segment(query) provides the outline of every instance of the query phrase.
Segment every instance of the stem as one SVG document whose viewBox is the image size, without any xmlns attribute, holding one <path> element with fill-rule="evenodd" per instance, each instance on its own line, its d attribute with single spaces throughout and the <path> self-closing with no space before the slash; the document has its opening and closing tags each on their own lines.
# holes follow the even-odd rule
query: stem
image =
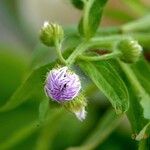
<svg viewBox="0 0 150 150">
<path fill-rule="evenodd" d="M 89 61 L 96 61 L 105 60 L 118 58 L 121 54 L 120 52 L 113 52 L 115 53 L 111 52 L 113 53 L 103 55 L 101 56 L 90 56 L 82 55 L 78 56 L 79 59 Z"/>
<path fill-rule="evenodd" d="M 61 51 L 61 42 L 60 44 L 57 40 L 55 43 L 56 49 L 57 54 L 59 59 L 60 59 L 61 63 L 65 64 L 66 65 L 67 64 L 65 59 L 63 57 Z"/>
<path fill-rule="evenodd" d="M 68 58 L 66 61 L 68 65 L 72 65 L 74 63 L 76 58 L 80 55 L 82 55 L 82 53 L 91 48 L 108 48 L 110 51 L 110 49 L 112 50 L 116 41 L 119 40 L 120 40 L 121 37 L 119 36 L 120 37 L 116 36 L 118 37 L 114 36 L 110 36 L 108 37 L 103 37 L 93 38 L 90 40 L 82 42 L 73 52 Z"/>
<path fill-rule="evenodd" d="M 75 61 L 76 57 L 84 52 L 88 47 L 88 43 L 84 42 L 80 44 L 72 53 L 68 58 L 66 61 L 68 65 L 72 65 Z"/>
<path fill-rule="evenodd" d="M 87 50 L 91 48 L 91 49 L 94 48 L 99 48 L 104 49 L 113 50 L 114 47 L 116 43 L 122 39 L 126 38 L 130 38 L 130 36 L 128 35 L 115 35 L 111 36 L 97 37 L 92 38 L 89 40 L 87 40 L 81 43 L 72 53 L 68 58 L 66 61 L 66 62 L 68 65 L 72 65 L 75 62 L 76 58 Z M 138 37 L 137 36 L 137 41 L 138 39 L 139 38 L 140 41 L 140 38 L 142 38 L 143 42 L 146 38 L 147 40 L 147 36 L 141 36 L 143 37 Z"/>
</svg>

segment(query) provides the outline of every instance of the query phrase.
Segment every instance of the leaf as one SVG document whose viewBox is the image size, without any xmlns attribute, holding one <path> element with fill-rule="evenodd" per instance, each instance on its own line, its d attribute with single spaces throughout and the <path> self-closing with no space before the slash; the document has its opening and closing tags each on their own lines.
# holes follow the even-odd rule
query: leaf
<svg viewBox="0 0 150 150">
<path fill-rule="evenodd" d="M 1 108 L 0 106 L 0 112 L 3 112 L 8 111 L 15 108 L 20 105 L 27 100 L 28 100 L 32 97 L 34 97 L 34 99 L 43 99 L 45 96 L 43 88 L 43 84 L 45 80 L 46 73 L 54 66 L 54 63 L 50 63 L 50 64 L 45 65 L 37 69 L 33 70 L 33 71 L 27 78 L 24 82 L 11 97 Z"/>
<path fill-rule="evenodd" d="M 39 68 L 39 67 L 49 63 L 50 62 L 54 61 L 56 58 L 56 52 L 54 48 L 55 47 L 46 47 L 46 46 L 42 44 L 38 44 L 32 54 L 32 59 L 30 67 L 33 69 Z"/>
<path fill-rule="evenodd" d="M 5 142 L 1 143 L 0 144 L 1 149 L 9 149 L 16 145 L 18 143 L 25 139 L 32 134 L 38 129 L 36 126 L 36 122 L 33 122 L 28 125 L 22 128 L 13 134 L 11 135 L 10 136 Z"/>
<path fill-rule="evenodd" d="M 83 4 L 82 0 L 70 0 L 73 5 L 77 8 L 79 9 L 83 9 L 84 4 Z"/>
<path fill-rule="evenodd" d="M 134 140 L 136 137 L 136 135 L 138 135 L 144 127 L 148 122 L 149 121 L 145 119 L 143 113 L 143 109 L 141 105 L 140 104 L 140 99 L 139 97 L 134 90 L 131 84 L 129 83 L 127 83 L 129 81 L 126 81 L 128 88 L 129 94 L 130 100 L 129 98 L 130 102 L 129 109 L 127 113 L 128 118 L 131 124 L 133 135 Z"/>
<path fill-rule="evenodd" d="M 148 63 L 147 64 L 146 60 L 142 59 L 141 60 L 136 63 L 137 64 L 132 65 L 132 68 L 138 79 L 140 83 L 143 87 L 147 93 L 149 93 L 150 96 L 150 67 Z"/>
<path fill-rule="evenodd" d="M 49 113 L 49 118 L 50 119 L 46 120 L 46 123 L 44 122 L 45 123 L 41 129 L 41 131 L 39 135 L 38 140 L 37 139 L 35 150 L 50 150 L 52 145 L 53 140 L 59 131 L 60 127 L 60 125 L 62 122 L 62 120 L 63 122 L 65 117 L 64 115 L 64 111 L 62 109 L 55 111 L 53 109 L 53 111 Z"/>
<path fill-rule="evenodd" d="M 126 33 L 134 32 L 138 32 L 142 31 L 145 32 L 149 32 L 150 30 L 149 25 L 150 27 L 150 14 L 147 15 L 141 18 L 131 22 L 124 24 L 121 28 L 122 31 Z"/>
<path fill-rule="evenodd" d="M 109 17 L 109 18 L 114 20 L 117 21 L 125 22 L 130 21 L 134 19 L 135 18 L 128 13 L 123 10 L 111 8 L 110 8 L 105 11 L 105 15 Z"/>
<path fill-rule="evenodd" d="M 55 129 L 55 124 L 57 124 L 59 122 L 62 117 L 61 116 L 63 115 L 63 111 L 62 110 L 58 111 L 54 111 L 50 113 L 47 119 L 46 122 L 44 122 L 43 126 L 38 127 L 37 124 L 38 126 L 38 122 L 39 121 L 35 120 L 29 124 L 28 124 L 25 126 L 21 128 L 9 136 L 7 140 L 6 140 L 2 143 L 0 143 L 0 148 L 3 149 L 9 149 L 13 147 L 30 136 L 38 130 L 45 127 L 45 126 L 50 125 L 54 127 Z M 53 135 L 53 133 L 49 133 Z"/>
<path fill-rule="evenodd" d="M 11 46 L 7 45 L 8 46 L 0 44 L 0 105 L 2 105 L 5 103 L 6 99 L 8 99 L 20 84 L 22 81 L 23 76 L 28 67 L 29 59 L 28 55 L 25 53 L 20 49 L 15 49 Z"/>
<path fill-rule="evenodd" d="M 131 11 L 135 11 L 133 12 L 141 16 L 149 12 L 149 6 L 144 5 L 144 2 L 140 0 L 131 0 L 133 1 L 129 0 L 122 0 L 126 6 L 127 5 L 128 5 L 130 9 L 129 8 L 129 12 L 131 8 Z"/>
<path fill-rule="evenodd" d="M 145 126 L 136 137 L 136 140 L 139 141 L 143 139 L 143 138 L 147 138 L 146 133 L 145 135 L 146 131 L 147 130 L 148 130 L 150 126 L 150 122 L 145 125 Z"/>
<path fill-rule="evenodd" d="M 104 7 L 107 1 L 108 0 L 89 0 L 85 2 L 84 9 L 84 14 L 80 21 L 79 26 L 79 30 L 80 34 L 86 37 L 87 38 L 89 38 L 93 36 L 97 30 L 98 27 L 100 22 L 103 10 Z"/>
<path fill-rule="evenodd" d="M 128 112 L 127 113 L 129 119 L 132 126 L 132 127 L 134 134 L 135 135 L 132 137 L 136 139 L 136 135 L 137 137 L 140 133 L 140 139 L 144 139 L 145 138 L 144 131 L 146 132 L 146 125 L 150 120 L 150 108 L 149 110 L 150 102 L 150 97 L 143 87 L 141 85 L 136 75 L 131 67 L 125 64 L 120 62 L 121 67 L 125 74 L 126 78 L 126 83 L 129 88 L 128 87 L 130 98 L 130 107 Z M 149 136 L 149 132 L 148 135 L 146 136 Z M 142 135 L 141 133 L 142 131 Z M 142 136 L 143 134 L 143 138 Z"/>
<path fill-rule="evenodd" d="M 45 119 L 48 112 L 49 104 L 49 102 L 48 97 L 47 99 L 43 99 L 40 104 L 39 107 L 39 122 L 42 123 L 43 123 Z"/>
<path fill-rule="evenodd" d="M 81 146 L 77 147 L 75 147 L 67 149 L 68 150 L 90 150 L 94 149 L 99 145 L 114 131 L 121 121 L 123 117 L 122 116 L 118 116 L 113 112 L 115 111 L 109 110 L 108 110 L 100 120 L 97 126 L 93 132 L 92 130 L 92 132 L 88 137 L 83 143 Z"/>
<path fill-rule="evenodd" d="M 109 100 L 115 109 L 117 113 L 122 113 L 127 111 L 129 107 L 129 98 L 127 89 L 124 83 L 117 72 L 113 69 L 113 67 L 109 61 L 102 62 L 102 61 L 100 62 L 80 62 L 79 65 L 83 71 L 87 74 L 95 84 L 104 94 Z"/>
<path fill-rule="evenodd" d="M 120 64 L 122 67 L 122 68 L 124 71 L 128 79 L 131 84 L 131 85 L 139 98 L 140 103 L 143 108 L 143 110 L 144 118 L 149 119 L 150 119 L 150 108 L 149 110 L 150 102 L 150 96 L 145 90 L 142 86 L 138 79 L 137 79 L 136 75 L 131 67 L 125 64 L 120 62 Z"/>
</svg>

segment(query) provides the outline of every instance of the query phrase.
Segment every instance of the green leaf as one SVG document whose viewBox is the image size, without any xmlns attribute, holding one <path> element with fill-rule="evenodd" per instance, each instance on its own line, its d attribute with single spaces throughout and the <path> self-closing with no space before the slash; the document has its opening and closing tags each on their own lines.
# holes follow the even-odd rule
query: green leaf
<svg viewBox="0 0 150 150">
<path fill-rule="evenodd" d="M 44 131 L 44 127 L 48 125 L 49 125 L 50 128 L 50 125 L 54 127 L 52 128 L 55 129 L 55 124 L 59 124 L 58 125 L 60 124 L 58 123 L 62 117 L 61 116 L 63 115 L 63 111 L 61 110 L 57 111 L 54 111 L 50 113 L 46 121 L 47 122 L 44 122 L 43 126 L 38 127 L 37 124 L 38 126 L 38 122 L 39 121 L 35 120 L 29 124 L 26 125 L 22 127 L 18 130 L 9 136 L 7 140 L 6 140 L 2 143 L 0 143 L 0 148 L 3 149 L 12 149 L 12 147 L 13 147 L 26 139 L 38 130 L 42 128 Z M 51 132 L 50 131 L 50 135 L 53 135 L 54 132 L 57 132 L 55 131 Z"/>
<path fill-rule="evenodd" d="M 150 108 L 149 110 L 150 102 L 150 96 L 145 90 L 142 86 L 138 79 L 137 79 L 136 75 L 131 67 L 125 64 L 120 62 L 121 65 L 128 79 L 131 84 L 131 85 L 139 98 L 140 103 L 143 109 L 143 113 L 145 118 L 148 119 L 150 119 Z"/>
<path fill-rule="evenodd" d="M 6 99 L 8 99 L 20 84 L 22 82 L 23 76 L 28 67 L 29 61 L 29 56 L 20 49 L 19 50 L 11 46 L 7 45 L 8 46 L 0 44 L 0 105 L 2 105 L 5 103 Z"/>
<path fill-rule="evenodd" d="M 133 69 L 129 66 L 125 64 L 120 62 L 120 64 L 126 76 L 126 85 L 127 83 L 130 99 L 130 106 L 129 110 L 127 114 L 129 119 L 132 126 L 133 132 L 134 132 L 133 137 L 133 138 L 137 139 L 136 138 L 140 133 L 140 139 L 144 139 L 145 137 L 146 132 L 148 127 L 146 126 L 150 120 L 150 108 L 149 110 L 150 102 L 150 97 L 149 95 L 141 85 L 141 84 L 137 78 L 136 73 L 135 75 Z M 146 136 L 149 136 L 149 133 L 147 133 L 148 135 Z M 142 71 L 144 69 L 143 67 Z M 141 133 L 142 131 L 142 135 Z"/>
<path fill-rule="evenodd" d="M 77 8 L 79 9 L 83 9 L 83 7 L 84 5 L 82 0 L 70 0 L 73 5 Z"/>
<path fill-rule="evenodd" d="M 127 23 L 123 25 L 122 24 L 121 30 L 124 32 L 141 32 L 141 31 L 145 32 L 149 32 L 150 30 L 149 26 L 150 28 L 150 14 L 147 15 L 141 18 L 131 22 Z"/>
<path fill-rule="evenodd" d="M 38 99 L 39 100 L 43 99 L 43 97 L 45 97 L 44 91 L 43 87 L 46 76 L 46 74 L 54 65 L 54 63 L 49 63 L 51 64 L 45 65 L 37 69 L 33 70 L 33 71 L 27 78 L 24 82 L 16 91 L 6 103 L 1 107 L 0 108 L 0 112 L 2 112 L 10 110 L 15 108 L 20 105 L 27 100 L 28 100 L 32 97 L 34 97 L 34 99 Z"/>
<path fill-rule="evenodd" d="M 35 150 L 50 150 L 52 145 L 53 140 L 59 131 L 60 127 L 60 125 L 64 120 L 65 114 L 64 116 L 64 111 L 61 109 L 57 110 L 56 112 L 56 110 L 49 113 L 49 118 L 50 119 L 46 120 L 46 124 L 44 121 L 44 124 L 41 129 L 41 131 L 39 135 L 38 140 L 37 139 Z"/>
<path fill-rule="evenodd" d="M 148 130 L 150 126 L 150 122 L 145 125 L 145 126 L 139 133 L 136 137 L 136 140 L 140 141 L 141 140 L 144 138 L 145 138 L 146 134 L 145 136 L 146 130 Z"/>
<path fill-rule="evenodd" d="M 8 140 L 4 141 L 6 142 L 0 143 L 1 150 L 2 149 L 9 149 L 16 145 L 18 143 L 25 139 L 35 132 L 38 128 L 36 126 L 36 122 L 33 122 L 28 125 L 24 127 L 23 127 L 9 137 Z"/>
<path fill-rule="evenodd" d="M 93 36 L 97 30 L 98 27 L 100 22 L 103 10 L 104 7 L 107 1 L 108 0 L 89 0 L 85 2 L 84 7 L 84 14 L 80 21 L 79 26 L 79 30 L 80 34 L 86 37 L 87 38 L 89 38 Z"/>
<path fill-rule="evenodd" d="M 109 17 L 109 18 L 114 20 L 117 21 L 125 22 L 130 21 L 134 19 L 135 18 L 123 10 L 116 9 L 112 8 L 110 8 L 105 11 L 105 15 Z"/>
<path fill-rule="evenodd" d="M 121 121 L 123 117 L 121 116 L 116 115 L 113 110 L 108 110 L 100 120 L 97 126 L 93 132 L 92 130 L 92 132 L 84 142 L 81 146 L 67 149 L 68 150 L 90 150 L 94 149 L 99 145 L 114 131 Z"/>
<path fill-rule="evenodd" d="M 43 99 L 45 100 L 42 100 L 39 106 L 39 121 L 40 123 L 44 122 L 45 119 L 48 112 L 49 104 L 49 100 L 47 99 Z"/>
<path fill-rule="evenodd" d="M 128 5 L 130 9 L 128 10 L 131 11 L 132 11 L 137 14 L 140 15 L 140 16 L 145 14 L 149 12 L 149 6 L 144 5 L 144 2 L 140 0 L 131 0 L 133 1 L 129 0 L 121 0 L 126 4 L 124 5 Z"/>
<path fill-rule="evenodd" d="M 129 88 L 128 87 L 129 94 L 130 100 L 129 98 L 130 102 L 129 109 L 127 113 L 128 118 L 131 124 L 133 134 L 133 138 L 136 139 L 136 137 L 141 131 L 148 122 L 149 121 L 144 118 L 143 109 L 141 105 L 140 104 L 140 99 L 139 97 L 134 90 L 131 84 L 126 81 L 126 83 Z"/>
<path fill-rule="evenodd" d="M 120 77 L 118 73 L 114 69 L 111 63 L 108 61 L 102 62 L 80 62 L 79 65 L 83 71 L 87 74 L 95 84 L 104 94 L 109 100 L 115 109 L 117 113 L 122 113 L 127 111 L 129 106 L 129 98 L 127 89 L 123 81 Z"/>
<path fill-rule="evenodd" d="M 150 67 L 148 63 L 147 64 L 146 60 L 142 59 L 139 61 L 134 65 L 132 65 L 132 68 L 138 79 L 140 83 L 143 87 L 147 93 L 149 93 L 150 96 Z"/>
</svg>

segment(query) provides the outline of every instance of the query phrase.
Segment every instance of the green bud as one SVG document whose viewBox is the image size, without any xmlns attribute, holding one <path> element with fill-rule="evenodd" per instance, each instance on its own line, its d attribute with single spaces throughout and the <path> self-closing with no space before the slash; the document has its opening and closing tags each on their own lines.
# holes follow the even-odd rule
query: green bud
<svg viewBox="0 0 150 150">
<path fill-rule="evenodd" d="M 85 119 L 86 117 L 87 112 L 85 110 L 86 105 L 87 107 L 87 102 L 83 94 L 81 94 L 74 99 L 75 100 L 69 101 L 64 103 L 64 107 L 69 111 L 75 114 L 77 118 L 81 121 Z"/>
<path fill-rule="evenodd" d="M 51 23 L 50 25 L 48 22 L 44 22 L 44 24 L 40 31 L 40 39 L 44 45 L 45 44 L 47 46 L 54 46 L 56 42 L 60 43 L 63 39 L 64 35 L 64 33 L 63 29 L 60 25 Z"/>
<path fill-rule="evenodd" d="M 118 50 L 121 51 L 120 59 L 125 62 L 128 63 L 133 63 L 139 60 L 139 56 L 140 57 L 142 52 L 142 48 L 138 43 L 138 42 L 132 39 L 124 39 L 120 41 L 117 46 Z"/>
</svg>

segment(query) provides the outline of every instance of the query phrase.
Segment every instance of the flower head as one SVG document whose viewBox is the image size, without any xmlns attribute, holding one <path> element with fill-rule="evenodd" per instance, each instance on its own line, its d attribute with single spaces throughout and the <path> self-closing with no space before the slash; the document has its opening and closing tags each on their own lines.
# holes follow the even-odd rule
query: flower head
<svg viewBox="0 0 150 150">
<path fill-rule="evenodd" d="M 59 68 L 53 69 L 49 72 L 46 80 L 45 89 L 47 96 L 52 98 L 54 100 L 58 102 L 61 102 L 68 101 L 72 100 L 78 95 L 81 88 L 81 83 L 79 78 L 78 75 L 72 72 L 67 68 L 69 67 L 61 67 L 63 68 Z"/>
</svg>

